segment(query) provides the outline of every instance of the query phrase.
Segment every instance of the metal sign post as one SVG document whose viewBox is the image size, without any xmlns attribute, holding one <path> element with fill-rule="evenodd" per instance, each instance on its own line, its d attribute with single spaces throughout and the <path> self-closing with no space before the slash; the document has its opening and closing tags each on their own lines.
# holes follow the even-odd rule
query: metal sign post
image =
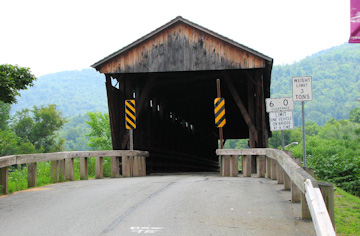
<svg viewBox="0 0 360 236">
<path fill-rule="evenodd" d="M 313 97 L 312 84 L 312 77 L 310 76 L 306 76 L 302 77 L 293 77 L 292 79 L 293 91 L 293 99 L 296 103 L 296 101 L 301 101 L 302 105 L 302 123 L 303 143 L 303 164 L 305 168 L 307 166 L 306 153 L 306 143 L 305 122 L 305 116 L 304 105 L 304 101 L 312 101 Z"/>
<path fill-rule="evenodd" d="M 219 129 L 219 133 L 220 143 L 221 149 L 223 149 L 223 127 L 226 123 L 225 112 L 225 102 L 224 98 L 221 98 L 220 79 L 217 79 L 217 97 L 214 101 L 214 107 L 215 119 L 215 123 Z"/>
</svg>

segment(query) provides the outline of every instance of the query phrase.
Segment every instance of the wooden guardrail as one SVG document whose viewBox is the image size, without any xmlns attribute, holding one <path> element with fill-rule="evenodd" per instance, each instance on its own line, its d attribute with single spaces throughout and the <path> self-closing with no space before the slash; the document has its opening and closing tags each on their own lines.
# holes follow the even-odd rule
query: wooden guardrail
<svg viewBox="0 0 360 236">
<path fill-rule="evenodd" d="M 253 155 L 257 155 L 258 172 L 265 172 L 267 177 L 278 181 L 278 184 L 284 184 L 284 190 L 291 190 L 292 202 L 301 202 L 302 214 L 302 219 L 312 219 L 317 235 L 336 235 L 334 229 L 333 222 L 333 212 L 334 208 L 333 201 L 333 185 L 323 185 L 316 181 L 314 177 L 306 171 L 293 159 L 283 151 L 275 149 L 263 148 L 257 149 L 220 149 L 216 150 L 216 154 L 221 156 L 221 158 L 236 159 L 240 156 L 250 157 Z M 252 177 L 247 172 L 243 177 Z M 258 177 L 265 177 L 262 173 L 258 173 Z M 323 199 L 327 199 L 328 210 Z M 259 158 L 261 160 L 265 157 L 265 162 L 259 161 Z M 228 170 L 227 173 L 232 173 L 234 170 Z M 227 165 L 231 168 L 230 164 Z M 319 189 L 323 187 L 325 189 Z"/>
<path fill-rule="evenodd" d="M 120 158 L 122 158 L 122 173 L 124 177 L 137 176 L 146 176 L 146 166 L 145 157 L 149 156 L 148 151 L 113 150 L 108 151 L 72 151 L 68 152 L 46 153 L 28 154 L 5 156 L 0 157 L 0 184 L 2 187 L 2 193 L 7 194 L 8 192 L 8 167 L 17 164 L 28 164 L 28 186 L 32 187 L 36 186 L 37 162 L 51 161 L 51 175 L 54 182 L 58 182 L 61 175 L 67 180 L 74 181 L 74 158 L 80 158 L 80 179 L 88 179 L 88 158 L 92 157 L 96 157 L 95 172 L 95 178 L 103 178 L 103 157 L 111 157 L 111 177 L 115 178 L 120 176 L 119 166 Z"/>
</svg>

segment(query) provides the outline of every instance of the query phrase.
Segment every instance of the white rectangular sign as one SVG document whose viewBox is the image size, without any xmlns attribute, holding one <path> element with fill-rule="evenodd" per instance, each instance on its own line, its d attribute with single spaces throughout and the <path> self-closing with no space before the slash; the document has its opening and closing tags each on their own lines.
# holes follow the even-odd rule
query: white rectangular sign
<svg viewBox="0 0 360 236">
<path fill-rule="evenodd" d="M 270 129 L 271 131 L 286 130 L 292 129 L 294 128 L 293 115 L 292 111 L 287 111 L 285 112 L 273 112 L 269 113 L 270 125 Z"/>
<path fill-rule="evenodd" d="M 266 111 L 268 112 L 272 112 L 287 111 L 294 110 L 294 103 L 292 98 L 266 98 Z"/>
<path fill-rule="evenodd" d="M 312 77 L 310 76 L 307 76 L 303 77 L 294 77 L 292 78 L 293 94 L 293 100 L 294 102 L 299 101 L 311 101 L 313 100 L 312 83 Z"/>
</svg>

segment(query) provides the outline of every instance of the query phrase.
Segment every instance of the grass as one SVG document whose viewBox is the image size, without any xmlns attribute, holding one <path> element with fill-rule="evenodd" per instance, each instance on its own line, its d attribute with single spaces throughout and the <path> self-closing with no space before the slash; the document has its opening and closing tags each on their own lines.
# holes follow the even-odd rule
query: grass
<svg viewBox="0 0 360 236">
<path fill-rule="evenodd" d="M 17 168 L 12 168 L 12 170 L 9 174 L 8 187 L 8 192 L 11 193 L 22 190 L 28 189 L 28 170 L 27 166 L 18 165 Z M 37 162 L 37 187 L 47 185 L 53 183 L 51 178 L 50 171 L 51 166 L 50 162 Z M 103 166 L 103 177 L 111 177 L 111 157 L 104 157 Z M 90 179 L 95 178 L 95 158 L 88 158 L 88 178 Z M 77 157 L 74 161 L 74 180 L 80 180 L 80 161 Z"/>
<path fill-rule="evenodd" d="M 337 188 L 334 194 L 335 196 L 334 200 L 335 206 L 335 228 L 338 236 L 360 236 L 360 198 L 346 192 L 341 189 Z"/>
</svg>

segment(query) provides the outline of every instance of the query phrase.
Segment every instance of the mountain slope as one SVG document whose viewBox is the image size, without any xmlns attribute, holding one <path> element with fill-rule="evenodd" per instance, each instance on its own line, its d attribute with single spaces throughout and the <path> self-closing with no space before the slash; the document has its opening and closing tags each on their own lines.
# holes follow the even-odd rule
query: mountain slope
<svg viewBox="0 0 360 236">
<path fill-rule="evenodd" d="M 360 97 L 360 45 L 344 43 L 345 44 L 326 50 L 317 53 L 291 65 L 274 66 L 272 73 L 271 97 L 292 97 L 292 77 L 299 76 L 312 76 L 313 80 L 313 101 L 305 102 L 305 107 L 306 121 L 314 121 L 321 125 L 331 118 L 340 119 L 347 119 L 349 111 L 360 104 L 353 101 Z M 300 103 L 296 103 L 294 114 L 295 125 L 301 125 L 301 110 Z"/>
<path fill-rule="evenodd" d="M 18 103 L 13 105 L 11 109 L 12 114 L 24 108 L 30 108 L 35 105 L 37 106 L 55 103 L 65 117 L 83 114 L 89 111 L 96 111 L 107 112 L 107 102 L 105 84 L 105 76 L 97 72 L 93 69 L 84 69 L 80 71 L 67 71 L 41 76 L 35 81 L 34 86 L 21 92 L 21 97 L 18 97 Z"/>
</svg>

